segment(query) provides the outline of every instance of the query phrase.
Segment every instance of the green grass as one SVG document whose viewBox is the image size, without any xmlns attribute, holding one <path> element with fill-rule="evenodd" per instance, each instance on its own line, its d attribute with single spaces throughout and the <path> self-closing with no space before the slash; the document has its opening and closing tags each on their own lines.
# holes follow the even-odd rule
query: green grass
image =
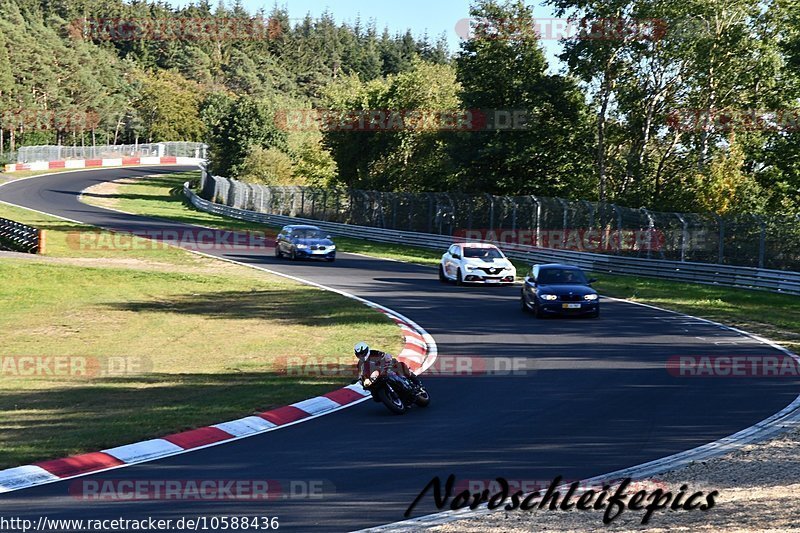
<svg viewBox="0 0 800 533">
<path fill-rule="evenodd" d="M 599 280 L 595 287 L 604 295 L 655 305 L 663 308 L 687 313 L 745 329 L 750 332 L 760 334 L 794 349 L 800 348 L 800 297 L 767 292 L 675 282 L 642 277 L 601 274 L 594 274 Z M 194 222 L 219 228 L 265 230 L 265 226 L 231 219 L 198 211 L 184 203 L 179 186 L 186 180 L 199 178 L 198 173 L 193 172 L 178 176 L 174 175 L 142 179 L 135 184 L 122 186 L 114 200 L 120 209 L 137 213 L 154 215 L 190 223 Z M 440 258 L 442 251 L 399 245 L 378 243 L 356 239 L 336 237 L 337 246 L 340 251 L 358 253 L 435 266 Z M 520 276 L 529 269 L 529 265 L 514 260 Z"/>
<path fill-rule="evenodd" d="M 260 224 L 228 218 L 200 211 L 194 208 L 185 201 L 182 191 L 182 185 L 185 181 L 199 179 L 199 172 L 192 172 L 137 178 L 119 186 L 114 192 L 100 191 L 90 191 L 83 195 L 83 200 L 90 204 L 109 207 L 132 213 L 158 217 L 190 224 L 198 224 L 215 228 L 275 232 L 279 227 Z M 374 242 L 340 236 L 336 236 L 337 249 L 344 252 L 357 253 L 435 266 L 441 257 L 442 252 L 425 248 Z"/>
<path fill-rule="evenodd" d="M 78 258 L 82 260 L 99 259 L 160 262 L 176 265 L 197 264 L 197 257 L 178 249 L 169 247 L 152 246 L 148 240 L 136 237 L 132 238 L 130 247 L 98 247 L 81 245 L 81 236 L 88 234 L 91 239 L 111 238 L 113 234 L 86 225 L 78 224 L 17 207 L 0 203 L 0 217 L 9 219 L 45 230 L 46 234 L 46 256 L 57 258 Z"/>
<path fill-rule="evenodd" d="M 596 288 L 604 295 L 650 304 L 731 325 L 766 337 L 800 352 L 800 297 L 763 291 L 739 289 L 700 284 L 680 283 L 649 278 L 598 274 Z"/>
<path fill-rule="evenodd" d="M 327 392 L 350 381 L 346 376 L 296 376 L 275 372 L 285 356 L 349 357 L 354 343 L 364 338 L 396 352 L 402 344 L 399 329 L 382 315 L 348 298 L 251 269 L 191 254 L 175 248 L 85 249 L 74 246 L 76 232 L 96 230 L 0 203 L 0 216 L 48 229 L 48 255 L 0 255 L 0 358 L 75 356 L 94 358 L 123 357 L 145 365 L 134 373 L 112 376 L 20 376 L 7 366 L 0 376 L 0 468 L 115 446 L 243 416 Z"/>
</svg>

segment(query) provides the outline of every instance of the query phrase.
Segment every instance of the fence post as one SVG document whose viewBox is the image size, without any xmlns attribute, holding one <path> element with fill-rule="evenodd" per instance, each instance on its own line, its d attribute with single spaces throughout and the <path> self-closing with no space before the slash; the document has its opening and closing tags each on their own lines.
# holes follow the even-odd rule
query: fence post
<svg viewBox="0 0 800 533">
<path fill-rule="evenodd" d="M 536 217 L 535 224 L 532 220 L 532 226 L 534 229 L 533 245 L 537 247 L 539 246 L 540 223 L 541 213 L 541 203 L 539 199 L 534 195 L 530 195 L 530 197 L 536 205 L 535 216 Z"/>
<path fill-rule="evenodd" d="M 765 251 L 766 229 L 766 224 L 761 216 L 754 214 L 753 216 L 760 226 L 759 247 L 758 268 L 765 269 Z"/>
<path fill-rule="evenodd" d="M 595 224 L 595 208 L 590 202 L 586 200 L 582 200 L 581 202 L 589 211 L 589 229 L 593 228 Z"/>
<path fill-rule="evenodd" d="M 516 235 L 516 228 L 517 212 L 518 206 L 516 198 L 511 198 L 512 203 L 513 201 L 512 220 L 512 235 Z"/>
<path fill-rule="evenodd" d="M 434 216 L 433 211 L 433 202 L 432 193 L 425 193 L 427 197 L 428 201 L 428 233 L 433 233 L 433 220 Z"/>
<path fill-rule="evenodd" d="M 724 249 L 725 227 L 724 220 L 717 213 L 711 213 L 716 219 L 718 223 L 718 264 L 723 264 L 724 260 Z"/>
<path fill-rule="evenodd" d="M 652 250 L 652 237 L 654 230 L 654 222 L 653 218 L 650 213 L 646 208 L 642 207 L 641 206 L 640 211 L 644 213 L 648 220 L 647 258 L 650 259 Z"/>
<path fill-rule="evenodd" d="M 408 231 L 413 231 L 413 215 L 414 217 L 416 203 L 413 200 L 411 193 L 403 193 L 404 198 L 406 202 L 408 209 Z"/>
<path fill-rule="evenodd" d="M 376 227 L 385 228 L 384 214 L 383 207 L 383 192 L 376 192 L 374 198 L 373 196 L 372 202 L 375 207 L 373 214 L 373 226 Z"/>
<path fill-rule="evenodd" d="M 617 245 L 614 253 L 618 256 L 622 248 L 621 244 L 622 236 L 622 228 L 623 224 L 622 219 L 622 215 L 620 210 L 616 204 L 611 203 L 613 204 L 609 204 L 617 215 Z"/>
<path fill-rule="evenodd" d="M 319 220 L 319 218 L 315 218 L 316 212 L 316 205 L 317 195 L 315 191 L 312 191 L 311 202 L 311 218 Z"/>
<path fill-rule="evenodd" d="M 455 204 L 452 197 L 448 192 L 443 193 L 446 198 L 448 203 L 447 218 L 445 219 L 448 225 L 448 234 L 451 235 L 453 234 L 453 228 L 455 220 L 455 215 L 456 211 Z"/>
<path fill-rule="evenodd" d="M 227 185 L 226 190 L 226 205 L 230 206 L 234 206 L 236 195 L 235 184 L 232 179 L 228 178 L 226 182 Z"/>
<path fill-rule="evenodd" d="M 469 204 L 468 215 L 467 226 L 467 230 L 470 231 L 472 230 L 474 203 L 472 195 L 468 195 L 467 197 Z"/>
<path fill-rule="evenodd" d="M 207 174 L 206 163 L 201 163 L 200 166 L 201 172 L 201 176 L 199 184 L 199 189 L 202 195 L 203 191 L 204 193 L 207 176 Z"/>
<path fill-rule="evenodd" d="M 485 193 L 485 196 L 489 199 L 490 205 L 489 226 L 488 231 L 493 233 L 494 227 L 494 196 L 489 194 L 490 193 Z"/>
<path fill-rule="evenodd" d="M 37 230 L 38 234 L 38 244 L 36 253 L 43 255 L 46 253 L 46 230 L 39 229 Z"/>
<path fill-rule="evenodd" d="M 398 198 L 398 193 L 391 193 L 392 197 L 392 220 L 391 229 L 397 229 L 397 220 Z"/>
<path fill-rule="evenodd" d="M 568 208 L 567 204 L 565 200 L 561 198 L 555 198 L 561 204 L 563 211 L 563 215 L 562 226 L 563 224 L 562 233 L 562 240 L 561 245 L 563 249 L 566 244 L 567 235 L 568 217 Z"/>
<path fill-rule="evenodd" d="M 681 246 L 681 250 L 680 261 L 685 262 L 686 251 L 687 247 L 688 233 L 688 224 L 685 219 L 681 214 L 677 212 L 673 214 L 678 218 L 682 225 Z"/>
</svg>

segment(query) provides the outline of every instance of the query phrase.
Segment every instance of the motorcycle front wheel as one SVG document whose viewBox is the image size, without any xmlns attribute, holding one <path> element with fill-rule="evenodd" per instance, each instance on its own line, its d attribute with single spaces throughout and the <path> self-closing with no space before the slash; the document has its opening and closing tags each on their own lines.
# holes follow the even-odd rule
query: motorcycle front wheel
<svg viewBox="0 0 800 533">
<path fill-rule="evenodd" d="M 386 407 L 393 413 L 399 415 L 404 414 L 407 409 L 402 400 L 396 392 L 386 385 L 385 387 L 380 388 L 377 392 L 377 394 Z"/>
</svg>

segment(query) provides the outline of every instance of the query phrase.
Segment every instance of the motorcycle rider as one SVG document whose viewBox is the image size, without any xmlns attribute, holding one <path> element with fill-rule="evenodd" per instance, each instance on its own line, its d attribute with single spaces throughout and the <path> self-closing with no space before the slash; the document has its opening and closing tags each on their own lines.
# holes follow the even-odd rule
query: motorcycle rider
<svg viewBox="0 0 800 533">
<path fill-rule="evenodd" d="M 394 358 L 390 354 L 377 350 L 373 350 L 364 342 L 360 342 L 355 345 L 354 350 L 355 354 L 358 359 L 358 374 L 361 381 L 375 370 L 379 370 L 381 374 L 392 372 L 406 378 L 416 386 L 422 385 L 419 379 L 405 363 Z"/>
</svg>

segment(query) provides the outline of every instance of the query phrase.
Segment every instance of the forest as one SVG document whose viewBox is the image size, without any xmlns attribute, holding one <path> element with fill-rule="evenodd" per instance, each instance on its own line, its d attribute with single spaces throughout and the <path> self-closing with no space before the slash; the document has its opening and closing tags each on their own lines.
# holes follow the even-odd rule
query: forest
<svg viewBox="0 0 800 533">
<path fill-rule="evenodd" d="M 166 2 L 107 0 L 0 0 L 0 159 L 9 160 L 20 146 L 47 144 L 83 145 L 183 141 L 207 142 L 214 173 L 256 183 L 346 187 L 400 192 L 443 191 L 578 198 L 667 211 L 796 215 L 800 210 L 800 9 L 799 0 L 641 0 L 545 0 L 570 30 L 558 35 L 545 31 L 527 3 L 517 0 L 473 0 L 468 31 L 457 50 L 449 50 L 444 36 L 393 34 L 373 20 L 337 23 L 334 12 L 292 20 L 284 6 L 249 13 L 239 2 L 213 5 L 206 0 L 179 9 Z M 554 69 L 549 65 L 541 41 L 545 39 L 563 38 L 563 51 Z"/>
</svg>

